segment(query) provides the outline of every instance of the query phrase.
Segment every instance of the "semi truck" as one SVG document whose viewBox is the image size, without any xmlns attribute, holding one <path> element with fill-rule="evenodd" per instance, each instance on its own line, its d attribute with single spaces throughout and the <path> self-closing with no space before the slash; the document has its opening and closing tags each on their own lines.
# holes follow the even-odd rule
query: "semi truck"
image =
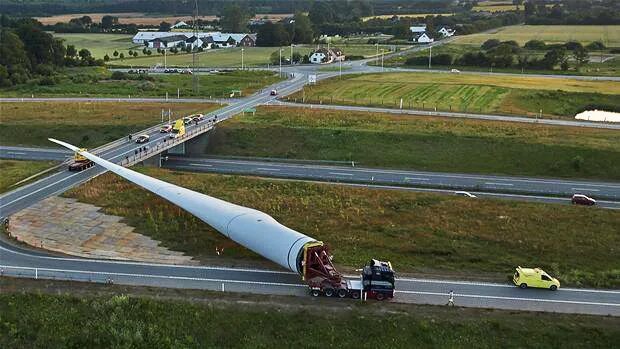
<svg viewBox="0 0 620 349">
<path fill-rule="evenodd" d="M 81 155 L 79 151 L 86 151 L 88 149 L 82 148 L 81 147 L 78 151 L 74 153 L 73 161 L 68 165 L 69 172 L 70 171 L 81 171 L 94 166 L 95 162 L 92 161 L 85 157 Z"/>
<path fill-rule="evenodd" d="M 55 139 L 49 140 L 68 148 L 99 165 L 184 209 L 212 227 L 225 236 L 284 268 L 298 274 L 308 286 L 309 293 L 313 296 L 323 296 L 344 298 L 348 297 L 357 298 L 365 296 L 379 300 L 394 298 L 394 271 L 390 262 L 372 259 L 362 268 L 359 277 L 346 278 L 334 267 L 328 246 L 322 242 L 283 225 L 266 213 L 247 207 L 241 206 L 148 176 L 110 162 L 75 146 Z M 176 120 L 182 124 L 178 125 L 183 127 L 183 120 Z"/>
<path fill-rule="evenodd" d="M 185 124 L 183 119 L 177 119 L 174 124 L 171 132 L 169 138 L 174 139 L 179 138 L 185 135 Z"/>
</svg>

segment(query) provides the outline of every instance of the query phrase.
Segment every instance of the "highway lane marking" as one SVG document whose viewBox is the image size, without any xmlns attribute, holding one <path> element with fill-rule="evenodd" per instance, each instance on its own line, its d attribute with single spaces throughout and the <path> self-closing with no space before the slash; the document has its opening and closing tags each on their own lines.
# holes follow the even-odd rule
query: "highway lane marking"
<svg viewBox="0 0 620 349">
<path fill-rule="evenodd" d="M 404 180 L 410 180 L 425 181 L 429 181 L 429 179 L 425 178 L 419 178 L 409 177 L 405 177 Z"/>
<path fill-rule="evenodd" d="M 193 163 L 188 164 L 191 166 L 209 167 L 211 167 L 214 165 L 205 164 Z"/>
<path fill-rule="evenodd" d="M 492 296 L 469 294 L 462 294 L 454 293 L 454 296 L 470 298 L 483 298 L 503 300 L 524 301 L 537 302 L 558 303 L 577 304 L 586 305 L 609 306 L 620 307 L 620 303 L 591 302 L 585 301 L 558 300 L 552 299 L 530 298 L 511 297 L 503 296 Z M 449 293 L 443 292 L 407 291 L 401 291 L 395 290 L 395 293 L 415 294 L 440 296 L 445 297 Z"/>
<path fill-rule="evenodd" d="M 26 155 L 26 153 L 22 152 L 17 152 L 7 151 L 7 154 L 22 155 Z"/>
<path fill-rule="evenodd" d="M 586 191 L 595 192 L 599 192 L 599 190 L 597 189 L 580 188 L 579 188 L 572 188 L 573 190 L 578 191 Z"/>
<path fill-rule="evenodd" d="M 490 185 L 503 186 L 513 186 L 513 184 L 507 183 L 503 183 L 489 182 L 485 182 L 486 185 Z"/>
<path fill-rule="evenodd" d="M 257 168 L 257 170 L 268 171 L 280 171 L 280 169 L 274 168 L 266 168 L 261 167 Z"/>
<path fill-rule="evenodd" d="M 537 184 L 569 185 L 576 186 L 584 186 L 599 187 L 615 189 L 620 189 L 620 186 L 611 184 L 601 183 L 584 183 L 565 181 L 554 181 L 534 179 L 528 179 L 504 177 L 472 176 L 464 174 L 460 175 L 456 174 L 448 174 L 408 171 L 402 171 L 382 169 L 352 168 L 347 168 L 343 167 L 309 164 L 277 164 L 276 166 L 281 167 L 304 168 L 311 167 L 316 169 L 335 170 L 345 170 L 351 172 L 358 172 L 378 174 L 419 175 L 429 177 L 451 178 L 481 180 L 504 180 L 516 182 L 521 182 Z M 213 163 L 227 163 L 239 165 L 245 165 L 252 164 L 256 165 L 263 164 L 265 162 L 249 160 L 245 161 L 239 160 L 231 160 L 203 158 L 203 160 Z"/>
<path fill-rule="evenodd" d="M 210 282 L 225 282 L 230 283 L 253 284 L 274 286 L 301 287 L 308 287 L 307 285 L 272 282 L 241 280 L 217 279 L 193 277 L 176 276 L 166 275 L 158 275 L 131 273 L 105 272 L 76 270 L 69 270 L 49 268 L 19 267 L 9 267 L 11 266 L 5 268 L 28 270 L 38 270 L 39 274 L 39 278 L 41 278 L 40 272 L 44 271 L 66 273 L 89 274 L 111 276 L 109 275 L 120 276 L 150 278 L 181 280 L 201 281 Z M 6 266 L 0 266 L 4 268 Z"/>
<path fill-rule="evenodd" d="M 330 172 L 328 173 L 334 175 L 349 176 L 353 176 L 353 174 L 348 173 L 334 172 Z"/>
<path fill-rule="evenodd" d="M 262 273 L 285 274 L 298 275 L 297 273 L 286 271 L 240 268 L 219 267 L 209 266 L 189 266 L 185 265 L 163 264 L 140 262 L 129 262 L 125 261 L 103 260 L 93 259 L 81 258 L 83 259 L 60 257 L 44 256 L 34 255 L 8 249 L 0 245 L 0 249 L 10 253 L 35 259 L 44 259 L 68 262 L 85 262 L 106 265 L 104 264 L 135 266 L 149 266 L 161 268 L 174 268 L 202 270 L 207 271 L 211 270 L 222 271 L 228 271 L 251 272 Z M 8 266 L 11 267 L 20 267 L 18 266 Z"/>
</svg>

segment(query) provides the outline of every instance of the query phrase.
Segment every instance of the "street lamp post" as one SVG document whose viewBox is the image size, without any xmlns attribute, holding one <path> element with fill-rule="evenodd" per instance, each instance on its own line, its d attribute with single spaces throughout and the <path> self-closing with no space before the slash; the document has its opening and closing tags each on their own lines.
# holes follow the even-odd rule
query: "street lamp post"
<svg viewBox="0 0 620 349">
<path fill-rule="evenodd" d="M 244 70 L 244 49 L 242 46 L 241 51 L 241 69 Z"/>
<path fill-rule="evenodd" d="M 379 52 L 378 49 L 379 51 L 378 47 L 378 43 L 375 43 L 376 49 L 376 54 L 375 58 L 376 56 L 376 61 L 378 61 Z"/>
<path fill-rule="evenodd" d="M 281 78 L 282 76 L 282 48 L 280 48 L 279 51 L 279 74 Z"/>
<path fill-rule="evenodd" d="M 293 45 L 294 47 L 293 43 L 291 43 L 290 48 L 290 63 L 292 66 L 293 62 Z"/>
<path fill-rule="evenodd" d="M 384 49 L 382 49 L 381 52 L 381 67 L 383 73 L 384 70 Z"/>
</svg>

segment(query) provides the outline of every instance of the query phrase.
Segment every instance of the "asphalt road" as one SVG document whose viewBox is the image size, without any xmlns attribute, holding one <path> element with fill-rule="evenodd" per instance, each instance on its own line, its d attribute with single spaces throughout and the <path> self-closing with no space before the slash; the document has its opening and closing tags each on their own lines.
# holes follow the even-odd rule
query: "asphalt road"
<svg viewBox="0 0 620 349">
<path fill-rule="evenodd" d="M 321 109 L 349 111 L 357 111 L 379 113 L 385 113 L 416 116 L 432 116 L 469 119 L 512 122 L 534 124 L 559 126 L 582 127 L 620 130 L 620 124 L 597 122 L 555 119 L 539 119 L 528 117 L 470 113 L 456 112 L 434 111 L 410 109 L 382 108 L 358 106 L 319 104 L 295 103 L 276 100 L 269 104 L 302 108 Z"/>
<path fill-rule="evenodd" d="M 165 265 L 41 256 L 25 253 L 0 242 L 0 271 L 3 275 L 47 279 L 57 279 L 104 283 L 111 278 L 115 284 L 142 285 L 160 287 L 216 290 L 270 294 L 308 296 L 307 286 L 302 284 L 298 275 L 284 271 L 215 267 L 202 267 Z M 397 291 L 394 302 L 442 305 L 447 302 L 449 290 L 454 290 L 456 306 L 575 313 L 620 316 L 620 291 L 579 289 L 561 289 L 555 292 L 547 290 L 530 289 L 522 290 L 507 283 L 503 284 L 409 278 L 398 278 L 396 282 Z"/>
<path fill-rule="evenodd" d="M 266 177 L 297 179 L 340 183 L 367 184 L 377 187 L 397 188 L 398 187 L 421 191 L 432 191 L 453 194 L 454 190 L 466 190 L 480 197 L 499 198 L 527 201 L 570 204 L 570 196 L 576 193 L 584 194 L 598 199 L 599 207 L 620 209 L 620 183 L 524 177 L 496 176 L 484 175 L 401 170 L 359 167 L 353 163 L 349 166 L 331 166 L 312 163 L 303 164 L 297 163 L 240 159 L 202 158 L 175 156 L 169 156 L 163 167 L 197 172 L 228 173 L 252 175 Z M 72 156 L 70 152 L 53 148 L 29 148 L 0 146 L 0 158 L 35 160 L 46 160 L 63 161 Z"/>
<path fill-rule="evenodd" d="M 285 272 L 231 268 L 173 266 L 55 257 L 47 256 L 45 252 L 15 246 L 5 241 L 0 241 L 0 274 L 4 275 L 37 278 L 47 278 L 101 282 L 112 279 L 117 283 L 163 287 L 196 288 L 261 293 L 303 295 L 307 294 L 305 286 L 300 283 L 299 276 Z M 449 290 L 454 290 L 457 305 L 477 307 L 580 313 L 620 316 L 620 291 L 560 289 L 556 292 L 541 290 L 520 290 L 509 285 L 418 279 L 398 279 L 397 284 L 397 301 L 433 304 L 445 304 Z M 59 172 L 0 196 L 0 216 L 7 216 L 42 199 L 62 192 L 104 172 L 102 168 L 97 166 L 78 173 Z M 240 112 L 244 109 L 273 101 L 274 97 L 265 92 L 260 92 L 209 114 L 217 114 L 219 120 L 224 120 Z M 124 140 L 119 140 L 93 151 L 106 159 L 117 162 L 134 153 L 137 144 Z M 282 96 L 300 89 L 306 78 L 303 74 L 295 74 L 295 77 L 274 85 Z M 151 136 L 151 147 L 163 140 L 156 127 L 147 131 Z M 338 73 L 321 73 L 319 79 L 334 76 Z M 188 126 L 188 133 L 197 126 Z"/>
<path fill-rule="evenodd" d="M 570 197 L 576 193 L 584 194 L 598 199 L 599 207 L 620 209 L 620 183 L 583 181 L 555 179 L 482 175 L 369 168 L 354 166 L 337 166 L 234 159 L 210 158 L 196 158 L 172 156 L 162 165 L 166 168 L 203 172 L 245 174 L 265 177 L 286 178 L 328 182 L 369 184 L 376 187 L 384 186 L 406 188 L 422 191 L 432 191 L 453 194 L 454 190 L 466 190 L 480 197 L 499 198 L 518 200 L 570 204 Z M 436 188 L 441 190 L 429 189 Z"/>
</svg>

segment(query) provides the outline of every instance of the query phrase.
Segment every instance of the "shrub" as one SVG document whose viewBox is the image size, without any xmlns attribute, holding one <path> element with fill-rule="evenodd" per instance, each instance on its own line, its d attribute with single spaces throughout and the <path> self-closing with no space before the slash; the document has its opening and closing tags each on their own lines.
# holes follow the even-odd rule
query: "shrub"
<svg viewBox="0 0 620 349">
<path fill-rule="evenodd" d="M 415 66 L 426 65 L 428 64 L 428 58 L 425 56 L 416 56 L 408 58 L 405 62 L 405 65 Z"/>
<path fill-rule="evenodd" d="M 606 47 L 602 42 L 598 41 L 594 41 L 586 46 L 587 49 L 590 50 L 602 50 L 606 49 Z"/>
<path fill-rule="evenodd" d="M 501 43 L 499 40 L 495 39 L 490 39 L 486 41 L 481 45 L 481 49 L 486 50 L 488 50 L 500 45 Z"/>
<path fill-rule="evenodd" d="M 538 40 L 531 40 L 527 42 L 526 42 L 524 46 L 524 48 L 532 50 L 542 50 L 546 49 L 546 45 L 547 46 L 544 41 Z"/>
<path fill-rule="evenodd" d="M 584 158 L 580 156 L 576 156 L 572 159 L 571 160 L 571 166 L 577 171 L 579 171 L 582 167 L 584 163 Z"/>
<path fill-rule="evenodd" d="M 112 74 L 110 79 L 115 80 L 124 80 L 128 79 L 128 75 L 126 73 L 119 71 L 114 71 Z"/>
<path fill-rule="evenodd" d="M 432 63 L 436 65 L 440 65 L 447 66 L 452 65 L 453 61 L 453 58 L 451 54 L 443 53 L 445 54 L 439 54 L 433 57 L 432 58 Z"/>
<path fill-rule="evenodd" d="M 578 49 L 583 48 L 583 46 L 581 43 L 574 41 L 570 41 L 565 44 L 565 48 L 568 50 L 574 51 Z"/>
<path fill-rule="evenodd" d="M 56 84 L 57 82 L 53 77 L 49 76 L 44 76 L 46 77 L 41 78 L 39 82 L 39 85 L 44 86 L 51 86 Z"/>
</svg>

